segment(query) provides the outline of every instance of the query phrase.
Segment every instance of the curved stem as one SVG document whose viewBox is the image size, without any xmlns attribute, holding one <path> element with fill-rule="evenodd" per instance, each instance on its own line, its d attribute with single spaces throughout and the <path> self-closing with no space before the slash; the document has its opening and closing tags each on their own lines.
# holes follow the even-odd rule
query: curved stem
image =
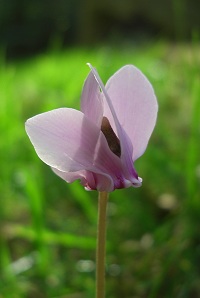
<svg viewBox="0 0 200 298">
<path fill-rule="evenodd" d="M 96 260 L 96 298 L 104 298 L 105 296 L 105 254 L 106 248 L 105 250 L 106 244 L 106 213 L 108 197 L 108 193 L 106 192 L 99 192 L 98 203 L 98 216 L 97 235 L 97 239 Z"/>
</svg>

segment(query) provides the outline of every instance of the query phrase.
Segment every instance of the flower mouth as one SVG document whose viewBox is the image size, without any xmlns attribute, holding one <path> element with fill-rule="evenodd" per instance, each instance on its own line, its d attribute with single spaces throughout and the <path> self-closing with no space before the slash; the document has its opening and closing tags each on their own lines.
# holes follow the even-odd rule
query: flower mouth
<svg viewBox="0 0 200 298">
<path fill-rule="evenodd" d="M 121 149 L 120 142 L 118 138 L 113 130 L 107 117 L 103 117 L 101 125 L 101 130 L 103 133 L 107 141 L 109 147 L 112 152 L 119 157 L 121 156 Z"/>
</svg>

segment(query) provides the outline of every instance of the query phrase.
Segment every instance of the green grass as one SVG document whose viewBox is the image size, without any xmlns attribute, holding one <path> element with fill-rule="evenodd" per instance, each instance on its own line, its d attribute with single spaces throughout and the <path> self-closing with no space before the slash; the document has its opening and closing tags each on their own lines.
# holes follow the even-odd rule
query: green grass
<svg viewBox="0 0 200 298">
<path fill-rule="evenodd" d="M 52 51 L 31 59 L 7 64 L 1 58 L 0 77 L 0 146 L 1 168 L 0 191 L 1 195 L 0 222 L 0 297 L 10 298 L 27 297 L 67 297 L 71 298 L 94 297 L 95 281 L 94 271 L 97 206 L 97 192 L 85 192 L 78 182 L 69 185 L 55 176 L 49 168 L 38 159 L 24 129 L 24 123 L 26 119 L 39 113 L 64 106 L 79 108 L 82 85 L 89 70 L 85 63 L 91 62 L 98 70 L 104 82 L 120 67 L 128 63 L 134 64 L 142 70 L 153 84 L 159 103 L 159 114 L 157 125 L 145 154 L 136 163 L 136 169 L 144 181 L 142 188 L 115 191 L 111 194 L 108 213 L 107 278 L 107 297 L 112 298 L 153 297 L 200 297 L 200 202 L 199 198 L 200 162 L 199 154 L 200 84 L 200 48 L 198 44 L 170 44 L 161 42 L 136 45 L 129 44 L 113 47 L 108 45 L 93 49 L 81 48 L 74 48 L 61 52 Z M 80 260 L 91 260 L 84 263 Z"/>
</svg>

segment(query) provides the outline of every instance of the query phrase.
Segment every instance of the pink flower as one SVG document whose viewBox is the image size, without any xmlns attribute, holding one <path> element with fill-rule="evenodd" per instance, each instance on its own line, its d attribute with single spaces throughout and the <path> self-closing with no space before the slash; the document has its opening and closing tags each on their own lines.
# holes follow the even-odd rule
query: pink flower
<svg viewBox="0 0 200 298">
<path fill-rule="evenodd" d="M 69 108 L 61 108 L 37 115 L 27 120 L 26 125 L 26 131 L 37 153 L 41 160 L 51 167 L 56 174 L 71 184 L 74 180 L 80 179 L 82 185 L 88 190 L 95 190 L 111 192 L 116 189 L 125 188 L 132 186 L 137 187 L 141 186 L 142 180 L 137 174 L 133 164 L 144 152 L 156 122 L 157 113 L 158 107 L 157 102 L 152 86 L 144 75 L 135 67 L 131 65 L 126 65 L 116 72 L 108 81 L 105 88 L 96 70 L 89 64 L 91 70 L 85 82 L 82 93 L 81 104 L 81 111 Z"/>
</svg>

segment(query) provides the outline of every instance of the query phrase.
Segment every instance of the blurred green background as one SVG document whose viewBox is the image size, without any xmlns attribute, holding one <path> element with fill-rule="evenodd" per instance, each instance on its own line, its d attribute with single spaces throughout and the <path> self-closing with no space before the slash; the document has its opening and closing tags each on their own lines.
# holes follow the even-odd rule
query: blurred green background
<svg viewBox="0 0 200 298">
<path fill-rule="evenodd" d="M 153 84 L 159 103 L 159 114 L 157 124 L 146 152 L 135 164 L 137 170 L 144 182 L 142 187 L 138 189 L 117 190 L 110 195 L 108 210 L 107 256 L 106 276 L 107 280 L 107 298 L 155 298 L 164 297 L 193 298 L 200 297 L 200 200 L 199 196 L 200 168 L 200 123 L 200 38 L 199 1 L 191 0 L 151 1 L 111 0 L 103 1 L 82 0 L 70 1 L 64 0 L 44 1 L 7 0 L 0 2 L 0 160 L 1 167 L 0 186 L 0 298 L 32 297 L 73 298 L 93 298 L 95 289 L 95 247 L 97 211 L 97 192 L 86 192 L 78 182 L 69 185 L 60 179 L 37 157 L 24 129 L 24 122 L 28 118 L 42 112 L 61 107 L 79 108 L 82 85 L 89 71 L 85 63 L 90 62 L 97 68 L 104 82 L 121 66 L 130 63 L 140 68 Z"/>
</svg>

